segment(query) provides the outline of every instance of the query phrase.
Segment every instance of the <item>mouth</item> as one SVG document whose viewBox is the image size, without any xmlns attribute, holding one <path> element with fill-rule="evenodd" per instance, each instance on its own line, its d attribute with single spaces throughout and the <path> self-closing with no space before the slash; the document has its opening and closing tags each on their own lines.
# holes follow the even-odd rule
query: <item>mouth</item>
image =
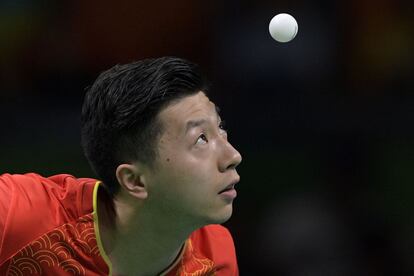
<svg viewBox="0 0 414 276">
<path fill-rule="evenodd" d="M 218 192 L 218 194 L 220 194 L 230 191 L 234 190 L 235 185 L 240 181 L 238 179 L 234 181 L 228 185 L 223 189 Z"/>
</svg>

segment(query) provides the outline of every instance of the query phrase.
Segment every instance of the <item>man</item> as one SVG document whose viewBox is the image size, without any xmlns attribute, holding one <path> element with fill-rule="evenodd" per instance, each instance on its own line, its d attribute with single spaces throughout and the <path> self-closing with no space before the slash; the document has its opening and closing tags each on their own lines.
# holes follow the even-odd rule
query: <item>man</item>
<svg viewBox="0 0 414 276">
<path fill-rule="evenodd" d="M 82 112 L 82 144 L 86 155 L 92 167 L 102 182 L 87 178 L 77 179 L 69 175 L 59 175 L 46 178 L 36 174 L 15 175 L 5 174 L 0 177 L 0 231 L 1 235 L 0 256 L 0 275 L 227 275 L 239 275 L 233 242 L 230 233 L 220 224 L 229 219 L 232 213 L 232 202 L 236 195 L 234 185 L 240 180 L 235 168 L 241 161 L 241 155 L 230 145 L 216 106 L 206 97 L 207 85 L 196 65 L 182 59 L 171 57 L 155 58 L 124 65 L 118 65 L 101 74 L 86 94 Z"/>
</svg>

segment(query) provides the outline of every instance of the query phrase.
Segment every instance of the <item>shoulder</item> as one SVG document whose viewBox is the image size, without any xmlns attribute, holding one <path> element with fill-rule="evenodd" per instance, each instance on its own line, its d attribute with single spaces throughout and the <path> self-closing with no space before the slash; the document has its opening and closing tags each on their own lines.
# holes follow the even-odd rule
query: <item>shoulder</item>
<svg viewBox="0 0 414 276">
<path fill-rule="evenodd" d="M 47 232 L 52 230 L 66 223 L 73 221 L 86 214 L 93 212 L 93 191 L 97 180 L 86 178 L 79 179 L 67 174 L 63 174 L 47 177 L 32 173 L 27 174 L 6 174 L 0 175 L 0 213 L 0 261 L 4 260 L 8 256 L 18 249 Z"/>
<path fill-rule="evenodd" d="M 238 275 L 237 259 L 236 256 L 235 248 L 232 236 L 228 229 L 221 225 L 208 225 L 193 232 L 190 238 L 194 252 L 206 257 L 214 263 L 217 270 L 217 275 Z"/>
<path fill-rule="evenodd" d="M 215 251 L 225 252 L 230 255 L 235 257 L 235 248 L 232 236 L 227 228 L 221 225 L 214 224 L 203 227 L 195 231 L 191 234 L 190 238 L 194 246 L 199 250 L 205 253 L 213 256 L 219 252 Z"/>
<path fill-rule="evenodd" d="M 77 178 L 69 174 L 59 174 L 48 177 L 43 176 L 35 173 L 17 174 L 9 174 L 8 173 L 0 175 L 0 184 L 2 188 L 6 188 L 10 190 L 19 189 L 31 190 L 48 189 L 53 189 L 57 191 L 65 189 L 74 188 L 74 183 L 78 188 L 80 184 L 84 184 L 90 182 L 96 182 L 97 180 L 90 178 Z"/>
<path fill-rule="evenodd" d="M 0 175 L 0 192 L 9 195 L 7 199 L 0 198 L 0 206 L 18 207 L 20 211 L 28 212 L 33 209 L 38 213 L 43 212 L 48 213 L 49 210 L 60 207 L 67 210 L 66 214 L 68 219 L 74 218 L 84 214 L 86 212 L 92 211 L 92 192 L 97 180 L 89 178 L 77 178 L 68 174 L 62 174 L 46 177 L 33 173 L 25 174 L 6 174 Z M 86 201 L 88 206 L 84 206 Z M 1 210 L 0 212 L 0 220 L 1 218 Z"/>
<path fill-rule="evenodd" d="M 198 240 L 207 239 L 214 243 L 229 242 L 233 245 L 233 242 L 231 234 L 227 228 L 221 225 L 217 224 L 211 224 L 213 225 L 208 225 L 201 228 L 193 232 L 191 236 L 193 239 Z"/>
</svg>

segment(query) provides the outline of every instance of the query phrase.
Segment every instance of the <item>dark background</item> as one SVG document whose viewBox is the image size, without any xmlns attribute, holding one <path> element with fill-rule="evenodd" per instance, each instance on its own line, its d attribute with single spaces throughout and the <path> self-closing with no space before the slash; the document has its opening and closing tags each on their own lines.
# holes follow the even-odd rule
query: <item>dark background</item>
<svg viewBox="0 0 414 276">
<path fill-rule="evenodd" d="M 188 0 L 166 1 L 91 1 L 1 0 L 0 9 L 0 172 L 20 173 L 35 172 L 45 175 L 68 173 L 81 177 L 93 177 L 80 147 L 79 116 L 85 88 L 92 83 L 99 73 L 117 63 L 124 63 L 143 58 L 170 55 L 184 57 L 200 64 L 214 84 L 210 97 L 218 103 L 229 128 L 230 139 L 245 159 L 239 167 L 242 181 L 238 185 L 239 195 L 235 203 L 233 218 L 226 224 L 233 233 L 236 243 L 241 275 L 414 275 L 414 127 L 413 59 L 414 37 L 414 13 L 412 1 L 379 0 L 315 1 L 196 1 Z M 299 23 L 299 35 L 291 42 L 283 44 L 273 41 L 268 32 L 268 23 L 273 16 L 282 12 L 291 13 Z"/>
</svg>

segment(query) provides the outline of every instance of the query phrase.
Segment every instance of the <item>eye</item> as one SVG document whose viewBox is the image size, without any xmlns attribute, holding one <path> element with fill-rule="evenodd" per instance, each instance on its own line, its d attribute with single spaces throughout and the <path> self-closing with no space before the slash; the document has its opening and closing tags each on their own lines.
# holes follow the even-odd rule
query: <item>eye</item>
<svg viewBox="0 0 414 276">
<path fill-rule="evenodd" d="M 208 143 L 208 140 L 205 134 L 201 134 L 198 138 L 196 142 L 196 145 L 202 145 Z"/>
<path fill-rule="evenodd" d="M 220 121 L 218 126 L 221 132 L 222 133 L 227 134 L 227 130 L 226 126 L 225 121 Z"/>
</svg>

